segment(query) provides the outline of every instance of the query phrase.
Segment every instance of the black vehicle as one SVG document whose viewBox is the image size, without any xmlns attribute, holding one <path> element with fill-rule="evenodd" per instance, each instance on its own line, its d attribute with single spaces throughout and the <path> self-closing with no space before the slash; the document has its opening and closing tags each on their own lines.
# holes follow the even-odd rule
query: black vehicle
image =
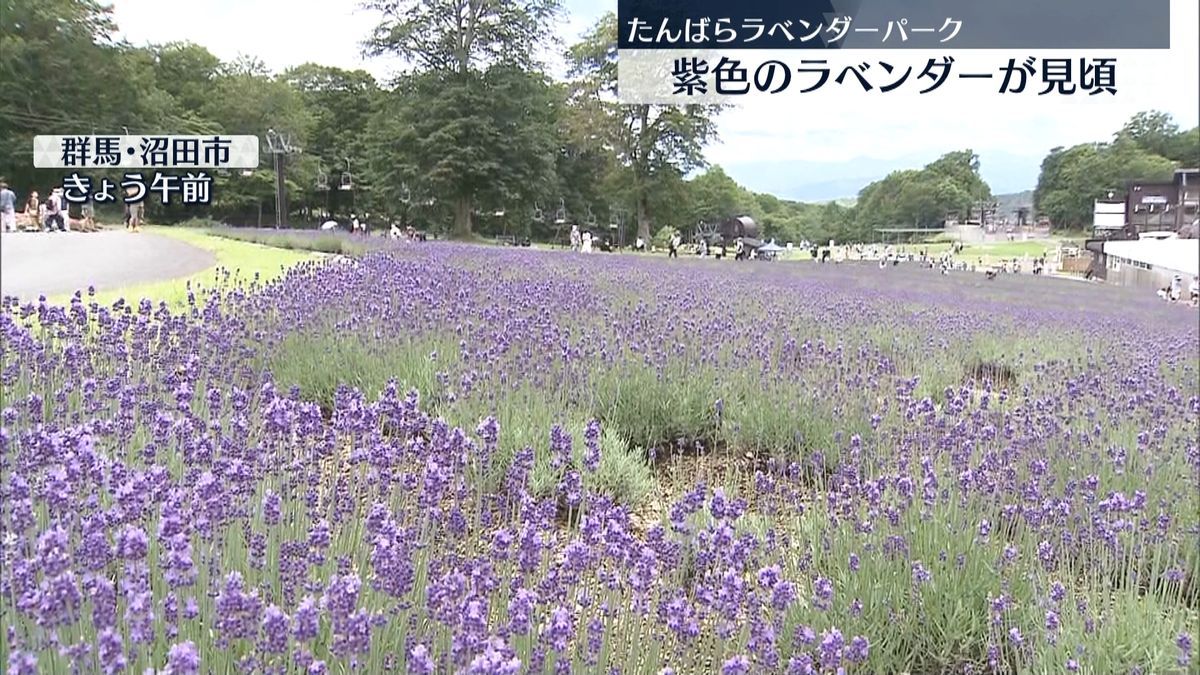
<svg viewBox="0 0 1200 675">
<path fill-rule="evenodd" d="M 736 256 L 740 259 L 748 258 L 751 251 L 764 244 L 759 238 L 759 228 L 756 222 L 748 216 L 742 215 L 729 218 L 718 223 L 707 223 L 701 222 L 697 227 L 694 239 L 696 243 L 703 240 L 708 242 L 710 251 L 716 257 L 723 257 L 726 252 L 737 250 L 739 239 L 742 244 L 740 254 Z"/>
</svg>

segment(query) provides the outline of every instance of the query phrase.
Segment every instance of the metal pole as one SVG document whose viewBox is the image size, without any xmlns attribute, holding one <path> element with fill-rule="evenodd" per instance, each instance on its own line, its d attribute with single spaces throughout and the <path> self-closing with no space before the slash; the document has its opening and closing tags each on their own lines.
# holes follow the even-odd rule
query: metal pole
<svg viewBox="0 0 1200 675">
<path fill-rule="evenodd" d="M 282 170 L 279 152 L 272 152 L 275 177 L 275 197 L 274 201 L 275 219 L 275 228 L 279 229 L 282 223 L 282 197 L 281 193 L 282 187 Z"/>
</svg>

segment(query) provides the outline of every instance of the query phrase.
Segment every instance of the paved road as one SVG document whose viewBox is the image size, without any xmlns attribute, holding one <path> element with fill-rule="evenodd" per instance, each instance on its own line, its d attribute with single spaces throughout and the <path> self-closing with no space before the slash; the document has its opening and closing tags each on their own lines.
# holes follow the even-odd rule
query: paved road
<svg viewBox="0 0 1200 675">
<path fill-rule="evenodd" d="M 99 291 L 187 276 L 213 266 L 216 261 L 212 253 L 180 241 L 146 232 L 134 234 L 122 230 L 91 233 L 0 233 L 0 295 L 15 295 L 23 300 L 35 300 L 41 294 L 48 296 L 84 290 L 91 284 Z"/>
</svg>

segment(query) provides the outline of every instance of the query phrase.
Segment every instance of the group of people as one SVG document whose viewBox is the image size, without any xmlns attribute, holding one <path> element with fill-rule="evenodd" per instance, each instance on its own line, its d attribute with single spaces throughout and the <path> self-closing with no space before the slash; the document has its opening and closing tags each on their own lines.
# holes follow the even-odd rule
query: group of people
<svg viewBox="0 0 1200 675">
<path fill-rule="evenodd" d="M 573 224 L 570 234 L 570 244 L 572 251 L 586 253 L 592 253 L 594 241 L 590 231 L 581 231 L 578 225 Z"/>
<path fill-rule="evenodd" d="M 350 233 L 356 235 L 367 236 L 369 232 L 368 219 L 369 221 L 369 213 L 365 213 L 361 220 L 356 213 L 351 213 L 348 224 Z M 341 229 L 341 225 L 331 214 L 325 213 L 325 219 L 319 229 L 323 231 L 335 231 Z"/>
<path fill-rule="evenodd" d="M 1158 290 L 1157 294 L 1159 298 L 1172 302 L 1179 302 L 1183 300 L 1182 287 L 1182 276 L 1177 274 L 1173 276 L 1172 280 L 1169 286 Z M 1200 306 L 1200 278 L 1194 276 L 1189 284 L 1188 295 L 1188 303 L 1194 306 Z"/>
<path fill-rule="evenodd" d="M 389 238 L 393 240 L 426 241 L 426 235 L 422 232 L 417 231 L 413 226 L 407 226 L 402 230 L 398 224 L 393 222 L 390 226 Z"/>
<path fill-rule="evenodd" d="M 70 213 L 70 206 L 61 187 L 54 187 L 45 201 L 41 200 L 38 191 L 31 191 L 26 200 L 22 212 L 17 211 L 17 196 L 5 182 L 0 181 L 0 229 L 7 233 L 22 231 L 31 232 L 94 232 L 98 230 L 95 221 L 93 204 L 89 201 L 83 204 L 80 218 L 73 220 Z"/>
</svg>

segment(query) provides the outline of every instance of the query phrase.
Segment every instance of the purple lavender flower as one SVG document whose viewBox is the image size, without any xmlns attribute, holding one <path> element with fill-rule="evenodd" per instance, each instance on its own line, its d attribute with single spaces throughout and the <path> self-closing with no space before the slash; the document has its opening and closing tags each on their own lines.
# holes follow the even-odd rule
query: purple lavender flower
<svg viewBox="0 0 1200 675">
<path fill-rule="evenodd" d="M 1064 599 L 1066 591 L 1064 586 L 1059 581 L 1055 581 L 1051 584 L 1050 597 L 1055 603 L 1059 603 Z"/>
<path fill-rule="evenodd" d="M 831 670 L 836 670 L 840 665 L 843 655 L 843 650 L 845 643 L 842 633 L 837 628 L 832 628 L 822 633 L 819 648 L 819 661 L 824 668 Z"/>
<path fill-rule="evenodd" d="M 289 618 L 280 608 L 271 603 L 264 612 L 262 622 L 262 638 L 261 648 L 265 653 L 280 654 L 286 651 L 289 638 Z"/>
<path fill-rule="evenodd" d="M 565 607 L 559 606 L 552 610 L 549 623 L 545 631 L 545 636 L 553 650 L 561 654 L 566 651 L 568 643 L 575 632 L 573 615 Z"/>
<path fill-rule="evenodd" d="M 268 490 L 264 496 L 263 500 L 262 511 L 265 524 L 272 527 L 278 525 L 281 519 L 281 500 L 280 496 L 272 491 Z"/>
<path fill-rule="evenodd" d="M 570 463 L 572 455 L 572 438 L 557 424 L 552 427 L 550 445 L 551 467 L 555 469 L 562 469 Z"/>
<path fill-rule="evenodd" d="M 922 562 L 918 560 L 913 562 L 911 566 L 913 585 L 919 585 L 930 582 L 932 579 L 932 574 L 923 566 Z"/>
<path fill-rule="evenodd" d="M 743 655 L 738 655 L 726 660 L 722 666 L 722 675 L 747 675 L 750 671 L 751 664 L 749 659 Z"/>
<path fill-rule="evenodd" d="M 583 461 L 585 470 L 589 472 L 594 472 L 599 469 L 601 458 L 601 434 L 600 425 L 598 420 L 593 419 L 587 423 L 584 434 L 585 442 L 585 451 Z"/>
<path fill-rule="evenodd" d="M 223 636 L 229 639 L 245 639 L 253 637 L 260 627 L 262 606 L 256 591 L 246 592 L 241 574 L 235 571 L 228 574 L 216 602 L 217 617 L 216 626 Z"/>
<path fill-rule="evenodd" d="M 126 668 L 127 662 L 123 652 L 123 645 L 121 635 L 111 628 L 104 628 L 97 636 L 97 654 L 100 667 L 106 675 L 111 675 L 122 671 Z"/>
<path fill-rule="evenodd" d="M 7 663 L 7 673 L 14 675 L 38 675 L 38 659 L 36 654 L 19 650 L 15 650 L 10 653 Z"/>
<path fill-rule="evenodd" d="M 427 647 L 422 644 L 418 644 L 410 648 L 407 661 L 409 675 L 431 675 L 435 670 L 435 663 Z"/>
<path fill-rule="evenodd" d="M 869 656 L 869 641 L 864 636 L 855 636 L 851 641 L 849 647 L 846 651 L 846 657 L 850 662 L 857 663 L 865 662 Z"/>
<path fill-rule="evenodd" d="M 813 584 L 813 606 L 822 611 L 827 611 L 832 607 L 834 596 L 834 589 L 830 580 L 824 577 L 817 577 Z"/>
<path fill-rule="evenodd" d="M 198 675 L 201 663 L 200 655 L 194 643 L 190 641 L 171 645 L 168 654 L 168 662 L 165 670 L 167 675 Z"/>
<path fill-rule="evenodd" d="M 517 675 L 521 670 L 521 662 L 513 650 L 500 639 L 493 638 L 488 641 L 484 652 L 473 659 L 466 672 L 470 675 Z"/>
<path fill-rule="evenodd" d="M 130 525 L 123 529 L 118 539 L 117 548 L 117 554 L 126 560 L 135 561 L 142 560 L 147 555 L 149 544 L 149 539 L 144 530 Z"/>
</svg>

